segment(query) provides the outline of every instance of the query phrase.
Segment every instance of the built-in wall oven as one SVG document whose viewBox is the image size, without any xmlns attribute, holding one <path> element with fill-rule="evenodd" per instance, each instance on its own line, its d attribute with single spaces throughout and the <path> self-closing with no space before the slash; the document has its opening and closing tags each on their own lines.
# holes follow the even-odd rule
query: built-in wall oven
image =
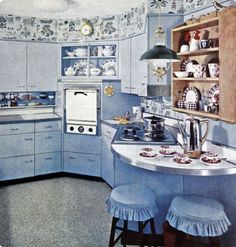
<svg viewBox="0 0 236 247">
<path fill-rule="evenodd" d="M 96 135 L 98 130 L 98 124 L 99 116 L 98 116 L 100 108 L 100 85 L 79 84 L 75 85 L 69 85 L 65 87 L 65 110 L 66 132 L 71 133 L 83 134 Z"/>
</svg>

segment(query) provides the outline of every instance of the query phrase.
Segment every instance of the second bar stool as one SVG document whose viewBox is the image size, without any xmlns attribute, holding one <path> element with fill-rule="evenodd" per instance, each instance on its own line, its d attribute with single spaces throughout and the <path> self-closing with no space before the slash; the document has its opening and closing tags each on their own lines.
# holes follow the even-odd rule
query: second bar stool
<svg viewBox="0 0 236 247">
<path fill-rule="evenodd" d="M 108 212 L 113 216 L 110 236 L 109 247 L 113 247 L 118 242 L 122 235 L 127 233 L 128 227 L 128 221 L 137 221 L 138 225 L 139 233 L 142 234 L 145 227 L 149 222 L 152 234 L 155 234 L 154 216 L 158 213 L 158 208 L 155 195 L 151 189 L 145 185 L 141 184 L 131 184 L 129 185 L 121 185 L 113 189 L 110 196 L 107 201 Z M 117 223 L 119 219 L 124 220 L 124 228 L 117 227 Z M 117 229 L 122 230 L 121 234 L 115 239 L 115 230 Z M 140 246 L 145 246 L 141 240 Z"/>
</svg>

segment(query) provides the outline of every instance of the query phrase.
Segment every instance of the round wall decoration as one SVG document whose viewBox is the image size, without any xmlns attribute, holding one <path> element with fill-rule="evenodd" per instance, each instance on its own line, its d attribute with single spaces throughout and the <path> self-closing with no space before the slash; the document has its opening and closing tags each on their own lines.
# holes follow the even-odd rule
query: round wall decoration
<svg viewBox="0 0 236 247">
<path fill-rule="evenodd" d="M 84 21 L 84 25 L 83 23 L 81 27 L 80 26 L 80 31 L 82 35 L 87 36 L 91 35 L 93 32 L 93 28 L 91 24 L 90 25 L 89 21 L 85 20 L 87 21 Z"/>
<path fill-rule="evenodd" d="M 113 96 L 115 92 L 115 91 L 112 85 L 109 85 L 105 87 L 104 90 L 104 94 L 107 96 Z"/>
</svg>

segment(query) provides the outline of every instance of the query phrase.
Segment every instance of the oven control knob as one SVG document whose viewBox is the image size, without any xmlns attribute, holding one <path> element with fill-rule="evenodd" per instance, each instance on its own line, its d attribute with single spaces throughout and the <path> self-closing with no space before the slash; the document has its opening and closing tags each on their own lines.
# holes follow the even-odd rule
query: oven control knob
<svg viewBox="0 0 236 247">
<path fill-rule="evenodd" d="M 89 132 L 93 132 L 93 128 L 90 127 L 88 130 Z"/>
<path fill-rule="evenodd" d="M 79 128 L 78 126 L 78 130 L 80 133 L 84 132 L 84 128 L 85 127 L 81 126 Z"/>
<path fill-rule="evenodd" d="M 74 131 L 74 127 L 72 125 L 70 128 L 70 131 Z"/>
</svg>

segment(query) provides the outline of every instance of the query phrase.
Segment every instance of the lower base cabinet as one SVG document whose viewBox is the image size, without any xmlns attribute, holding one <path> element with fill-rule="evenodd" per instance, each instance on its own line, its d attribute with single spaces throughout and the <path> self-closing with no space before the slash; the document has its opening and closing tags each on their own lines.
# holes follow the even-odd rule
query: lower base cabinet
<svg viewBox="0 0 236 247">
<path fill-rule="evenodd" d="M 34 176 L 34 155 L 28 155 L 26 156 L 21 156 L 17 157 L 5 158 L 0 159 L 0 180 L 7 180 Z"/>
<path fill-rule="evenodd" d="M 51 153 L 36 154 L 35 157 L 35 175 L 40 175 L 53 173 L 62 171 L 61 170 L 61 152 L 53 152 Z"/>
<path fill-rule="evenodd" d="M 92 176 L 96 176 L 100 177 L 101 173 L 101 164 L 100 155 L 90 154 L 78 153 L 68 152 L 64 152 L 64 171 L 67 172 L 79 174 Z"/>
</svg>

